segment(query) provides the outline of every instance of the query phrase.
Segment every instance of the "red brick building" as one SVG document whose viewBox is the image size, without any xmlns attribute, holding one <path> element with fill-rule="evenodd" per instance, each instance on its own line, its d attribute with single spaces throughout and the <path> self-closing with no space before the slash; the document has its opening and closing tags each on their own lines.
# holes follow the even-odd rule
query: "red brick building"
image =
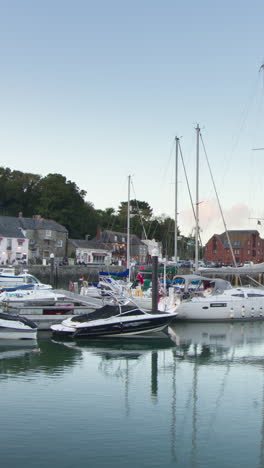
<svg viewBox="0 0 264 468">
<path fill-rule="evenodd" d="M 264 261 L 264 240 L 260 236 L 258 230 L 233 230 L 228 232 L 229 238 L 231 243 L 234 255 L 237 263 L 243 263 L 246 261 L 251 261 L 255 263 L 259 263 Z M 219 234 L 221 235 L 216 234 L 212 236 L 205 246 L 205 252 L 204 257 L 205 261 L 210 261 L 225 264 L 234 264 L 232 254 L 226 233 Z"/>
</svg>

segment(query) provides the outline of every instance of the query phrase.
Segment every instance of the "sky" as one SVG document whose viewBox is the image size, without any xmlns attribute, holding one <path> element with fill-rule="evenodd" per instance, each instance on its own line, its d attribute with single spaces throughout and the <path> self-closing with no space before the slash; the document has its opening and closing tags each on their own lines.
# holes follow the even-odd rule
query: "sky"
<svg viewBox="0 0 264 468">
<path fill-rule="evenodd" d="M 155 216 L 167 215 L 175 218 L 175 136 L 179 137 L 183 158 L 194 203 L 196 199 L 196 125 L 200 125 L 202 138 L 199 154 L 199 218 L 202 242 L 206 242 L 215 233 L 224 232 L 224 225 L 216 198 L 217 192 L 227 229 L 257 229 L 264 238 L 264 151 L 254 149 L 264 147 L 264 70 L 259 69 L 264 62 L 264 3 L 259 0 L 186 1 L 171 0 L 97 1 L 71 0 L 0 0 L 0 46 L 1 50 L 0 107 L 0 166 L 44 176 L 50 173 L 60 173 L 87 192 L 86 198 L 96 209 L 117 208 L 128 196 L 128 175 L 132 176 L 131 197 L 149 203 Z M 178 192 L 178 225 L 182 234 L 190 235 L 195 225 L 182 164 L 179 159 Z M 215 193 L 207 161 L 208 159 L 216 189 Z"/>
</svg>

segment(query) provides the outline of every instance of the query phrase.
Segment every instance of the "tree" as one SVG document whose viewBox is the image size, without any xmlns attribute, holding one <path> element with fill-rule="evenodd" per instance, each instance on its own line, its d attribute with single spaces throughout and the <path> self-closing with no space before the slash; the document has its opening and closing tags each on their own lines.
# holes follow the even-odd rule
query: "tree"
<svg viewBox="0 0 264 468">
<path fill-rule="evenodd" d="M 60 174 L 49 174 L 39 182 L 39 191 L 40 195 L 38 205 L 38 214 L 40 214 L 46 218 L 53 219 L 67 228 L 69 232 L 69 236 L 75 238 L 82 238 L 90 230 L 94 229 L 92 221 L 96 220 L 96 214 L 92 203 L 88 202 L 85 202 L 84 198 L 86 194 L 85 190 L 80 190 L 74 182 L 66 180 L 66 178 Z"/>
<path fill-rule="evenodd" d="M 39 197 L 38 186 L 41 176 L 34 174 L 17 171 L 13 171 L 9 168 L 0 167 L 0 211 L 1 215 L 18 216 L 18 212 L 22 212 L 24 217 L 30 216 L 34 213 L 35 207 Z"/>
</svg>

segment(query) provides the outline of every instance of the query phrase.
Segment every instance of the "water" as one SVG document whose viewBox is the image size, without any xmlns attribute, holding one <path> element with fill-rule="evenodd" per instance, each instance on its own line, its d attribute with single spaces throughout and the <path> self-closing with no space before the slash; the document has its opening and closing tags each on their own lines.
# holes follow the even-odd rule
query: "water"
<svg viewBox="0 0 264 468">
<path fill-rule="evenodd" d="M 9 468 L 62 467 L 66 468 L 99 467 L 159 467 L 248 468 L 263 467 L 264 460 L 264 323 L 238 324 L 175 324 L 171 332 L 171 338 L 118 340 L 107 339 L 77 343 L 71 342 L 63 343 L 52 341 L 50 333 L 39 333 L 38 343 L 14 342 L 0 343 L 0 363 L 1 465 Z"/>
</svg>

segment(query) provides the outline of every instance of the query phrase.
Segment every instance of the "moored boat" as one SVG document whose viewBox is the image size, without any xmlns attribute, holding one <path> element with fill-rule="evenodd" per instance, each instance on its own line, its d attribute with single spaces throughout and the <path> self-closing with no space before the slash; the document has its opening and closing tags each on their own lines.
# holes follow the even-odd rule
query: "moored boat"
<svg viewBox="0 0 264 468">
<path fill-rule="evenodd" d="M 32 321 L 26 318 L 21 316 L 8 314 L 0 311 L 0 339 L 36 339 L 37 333 L 37 325 Z"/>
<path fill-rule="evenodd" d="M 227 281 L 219 278 L 212 279 L 203 277 L 192 283 L 192 288 L 185 277 L 185 287 L 180 293 L 181 299 L 177 308 L 177 320 L 206 321 L 263 320 L 264 316 L 264 287 L 252 287 L 248 286 L 234 287 Z"/>
<path fill-rule="evenodd" d="M 139 335 L 151 332 L 160 331 L 166 328 L 172 320 L 176 317 L 176 313 L 172 314 L 159 312 L 145 311 L 136 306 L 121 303 L 114 305 L 107 304 L 93 312 L 86 314 L 75 316 L 65 320 L 60 324 L 55 324 L 50 327 L 54 335 L 77 338 L 87 337 L 88 338 L 102 336 L 102 337 L 117 336 L 121 337 Z"/>
</svg>

